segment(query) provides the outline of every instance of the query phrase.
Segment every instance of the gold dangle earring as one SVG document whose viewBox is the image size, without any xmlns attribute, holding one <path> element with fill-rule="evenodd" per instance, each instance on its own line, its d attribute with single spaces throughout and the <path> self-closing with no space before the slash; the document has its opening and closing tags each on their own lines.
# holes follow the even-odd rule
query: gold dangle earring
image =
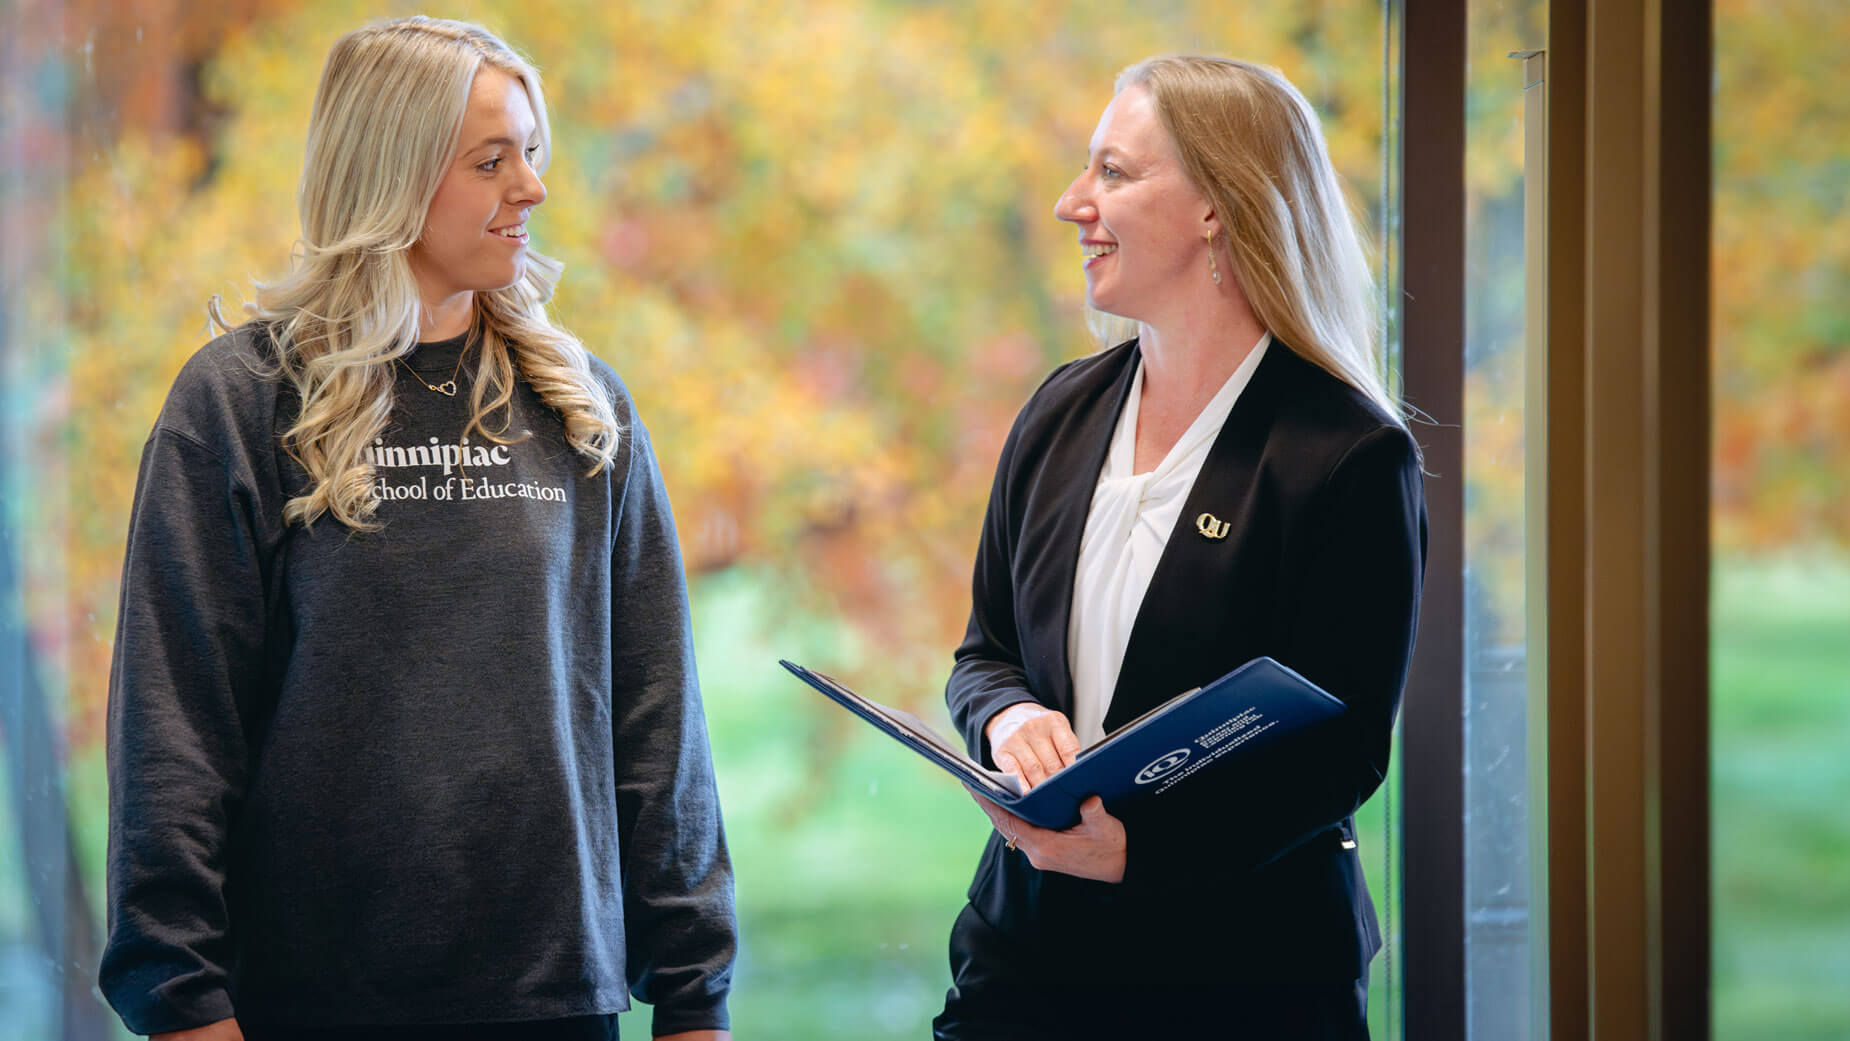
<svg viewBox="0 0 1850 1041">
<path fill-rule="evenodd" d="M 1222 278 L 1217 266 L 1215 255 L 1215 249 L 1213 241 L 1210 236 L 1207 240 L 1211 279 L 1217 286 L 1221 284 Z"/>
</svg>

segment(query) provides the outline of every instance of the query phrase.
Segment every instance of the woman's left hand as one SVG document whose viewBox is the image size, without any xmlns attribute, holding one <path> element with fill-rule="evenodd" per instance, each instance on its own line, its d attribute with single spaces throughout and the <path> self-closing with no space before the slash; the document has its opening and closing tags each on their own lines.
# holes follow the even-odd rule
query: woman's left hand
<svg viewBox="0 0 1850 1041">
<path fill-rule="evenodd" d="M 972 797 L 990 818 L 995 828 L 1006 839 L 1012 839 L 1014 848 L 1025 855 L 1035 868 L 1113 884 L 1121 881 L 1125 872 L 1127 840 L 1124 825 L 1105 810 L 1101 799 L 1094 794 L 1080 805 L 1081 821 L 1067 830 L 1057 831 L 1038 827 L 972 793 Z"/>
</svg>

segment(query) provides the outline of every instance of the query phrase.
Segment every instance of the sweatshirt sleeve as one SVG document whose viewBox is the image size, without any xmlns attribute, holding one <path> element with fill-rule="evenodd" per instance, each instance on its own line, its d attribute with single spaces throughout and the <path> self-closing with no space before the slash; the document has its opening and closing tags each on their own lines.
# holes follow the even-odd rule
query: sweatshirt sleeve
<svg viewBox="0 0 1850 1041">
<path fill-rule="evenodd" d="M 733 887 L 695 667 L 683 567 L 670 508 L 644 427 L 632 417 L 627 432 L 627 475 L 621 484 L 612 563 L 613 717 L 628 979 L 633 994 L 654 1006 L 654 1034 L 729 1027 L 726 1003 L 737 946 Z"/>
<path fill-rule="evenodd" d="M 99 971 L 100 989 L 131 1031 L 144 1034 L 202 1026 L 234 1014 L 227 990 L 230 950 L 225 892 L 228 835 L 246 786 L 247 752 L 241 709 L 260 680 L 266 612 L 253 496 L 234 481 L 223 458 L 183 433 L 157 426 L 143 450 L 127 539 L 108 703 L 107 750 L 110 813 L 107 872 L 108 938 Z"/>
</svg>

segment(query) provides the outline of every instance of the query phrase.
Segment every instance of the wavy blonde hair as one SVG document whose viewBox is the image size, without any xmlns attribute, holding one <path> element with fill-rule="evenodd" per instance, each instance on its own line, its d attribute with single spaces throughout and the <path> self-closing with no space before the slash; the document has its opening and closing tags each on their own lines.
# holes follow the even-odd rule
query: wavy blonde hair
<svg viewBox="0 0 1850 1041">
<path fill-rule="evenodd" d="M 1330 159 L 1317 115 L 1303 95 L 1275 69 L 1239 61 L 1197 56 L 1162 56 L 1141 61 L 1118 74 L 1115 93 L 1139 84 L 1147 89 L 1191 179 L 1218 213 L 1237 277 L 1259 322 L 1296 353 L 1358 389 L 1404 427 L 1404 409 L 1387 388 L 1379 350 L 1374 286 L 1362 233 Z M 1109 323 L 1094 322 L 1094 330 L 1111 331 Z"/>
<path fill-rule="evenodd" d="M 285 521 L 310 524 L 325 512 L 354 530 L 376 530 L 373 468 L 363 452 L 390 422 L 396 362 L 410 354 L 418 341 L 421 301 L 408 253 L 422 234 L 429 206 L 454 153 L 472 83 L 484 65 L 501 70 L 521 82 L 533 109 L 540 146 L 533 168 L 542 173 L 551 158 L 550 134 L 538 72 L 497 37 L 477 25 L 419 16 L 369 25 L 340 37 L 329 53 L 315 99 L 298 197 L 302 234 L 285 277 L 257 284 L 256 300 L 243 308 L 272 335 L 275 370 L 300 396 L 300 412 L 283 437 L 284 448 L 306 469 L 311 485 L 285 505 Z M 480 346 L 469 431 L 509 444 L 508 413 L 517 374 L 563 417 L 569 444 L 591 461 L 591 474 L 611 464 L 621 431 L 607 389 L 596 379 L 581 341 L 553 323 L 545 311 L 563 267 L 530 250 L 521 280 L 503 290 L 475 292 L 472 331 Z M 220 329 L 230 329 L 215 295 L 207 309 Z M 488 417 L 504 409 L 498 426 Z"/>
</svg>

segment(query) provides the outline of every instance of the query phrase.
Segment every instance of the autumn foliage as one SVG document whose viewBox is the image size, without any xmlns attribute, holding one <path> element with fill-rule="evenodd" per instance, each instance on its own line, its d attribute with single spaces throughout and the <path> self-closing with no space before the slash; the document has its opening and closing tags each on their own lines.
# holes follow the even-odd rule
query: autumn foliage
<svg viewBox="0 0 1850 1041">
<path fill-rule="evenodd" d="M 1160 18 L 1101 3 L 911 4 L 826 0 L 791 6 L 722 0 L 672 4 L 588 4 L 542 0 L 468 10 L 532 56 L 546 76 L 558 153 L 533 223 L 536 247 L 567 262 L 557 315 L 628 380 L 663 461 L 691 573 L 742 565 L 776 576 L 792 599 L 852 620 L 883 653 L 940 671 L 967 609 L 968 563 L 997 451 L 1015 410 L 1052 365 L 1094 349 L 1081 322 L 1080 252 L 1051 205 L 1076 168 L 1117 68 L 1181 39 L 1271 41 L 1260 56 L 1283 67 L 1329 113 L 1333 147 L 1363 202 L 1378 189 L 1381 77 L 1379 18 L 1371 4 L 1353 3 L 1355 18 L 1300 13 L 1293 4 L 1186 4 Z M 70 508 L 40 507 L 63 536 L 65 647 L 78 741 L 98 734 L 121 546 L 139 449 L 175 371 L 206 336 L 202 302 L 214 292 L 234 300 L 287 263 L 304 126 L 321 59 L 335 35 L 378 13 L 377 4 L 277 2 L 207 10 L 204 5 L 162 4 L 171 32 L 122 51 L 150 67 L 90 85 L 103 127 L 94 153 L 75 158 L 59 218 L 66 252 L 48 289 L 64 298 L 68 395 L 59 419 Z M 163 105 L 134 104 L 147 82 L 174 86 Z M 106 26 L 135 12 L 89 11 Z"/>
<path fill-rule="evenodd" d="M 969 561 L 997 450 L 1015 410 L 1051 366 L 1094 348 L 1080 321 L 1082 283 L 1073 233 L 1051 217 L 1120 67 L 1149 53 L 1189 48 L 1233 53 L 1279 65 L 1323 112 L 1334 155 L 1363 211 L 1375 212 L 1382 172 L 1383 43 L 1378 3 L 1190 0 L 1162 5 L 812 0 L 797 6 L 730 0 L 629 3 L 482 2 L 444 12 L 485 22 L 535 59 L 547 81 L 558 153 L 532 225 L 536 247 L 567 262 L 557 315 L 625 377 L 651 430 L 677 510 L 690 572 L 745 566 L 774 577 L 795 601 L 852 620 L 882 653 L 940 675 L 966 610 Z M 12 269 L 9 299 L 40 301 L 33 342 L 8 346 L 34 384 L 43 471 L 27 477 L 46 492 L 15 508 L 41 541 L 27 562 L 29 613 L 47 659 L 64 674 L 76 742 L 98 737 L 122 543 L 138 453 L 174 372 L 208 335 L 202 303 L 213 292 L 235 300 L 287 264 L 303 133 L 321 58 L 337 34 L 380 13 L 379 4 L 348 1 L 21 3 L 13 22 L 44 38 L 35 73 L 55 85 L 67 120 L 43 122 L 56 188 L 30 207 L 10 193 L 6 214 L 35 229 L 39 262 Z M 1850 158 L 1850 101 L 1823 78 L 1784 68 L 1779 56 L 1802 34 L 1850 40 L 1850 7 L 1827 0 L 1716 0 L 1727 42 L 1718 69 L 1716 250 L 1717 532 L 1729 546 L 1850 538 L 1850 347 L 1850 220 L 1841 191 Z M 1468 179 L 1476 195 L 1506 204 L 1520 192 L 1520 134 L 1498 106 L 1474 114 Z M 1483 452 L 1520 457 L 1520 437 L 1487 384 L 1472 408 Z M 1515 73 L 1488 60 L 1472 64 L 1474 97 L 1506 77 L 1514 97 Z M 44 86 L 23 76 L 7 85 L 11 98 Z M 1493 522 L 1473 537 L 1520 538 Z M 1534 26 L 1509 25 L 1507 50 Z"/>
</svg>

